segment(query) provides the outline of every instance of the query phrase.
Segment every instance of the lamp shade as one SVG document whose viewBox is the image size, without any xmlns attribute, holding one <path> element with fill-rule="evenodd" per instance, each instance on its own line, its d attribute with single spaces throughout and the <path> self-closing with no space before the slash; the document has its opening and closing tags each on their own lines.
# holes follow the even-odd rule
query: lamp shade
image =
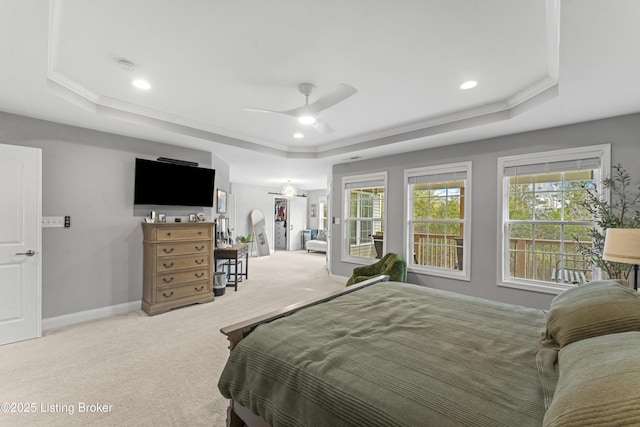
<svg viewBox="0 0 640 427">
<path fill-rule="evenodd" d="M 602 259 L 608 261 L 629 264 L 640 264 L 640 228 L 609 228 L 606 232 Z"/>
</svg>

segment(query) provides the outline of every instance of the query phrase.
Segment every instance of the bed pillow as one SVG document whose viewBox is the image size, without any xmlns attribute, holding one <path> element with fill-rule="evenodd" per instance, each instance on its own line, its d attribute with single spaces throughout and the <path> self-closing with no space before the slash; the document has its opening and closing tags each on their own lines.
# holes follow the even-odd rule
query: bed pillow
<svg viewBox="0 0 640 427">
<path fill-rule="evenodd" d="M 561 349 L 558 356 L 559 362 L 559 379 L 551 404 L 544 417 L 543 427 L 594 425 L 599 426 L 640 425 L 640 344 L 640 332 L 626 332 L 617 334 L 605 335 L 576 342 Z"/>
<path fill-rule="evenodd" d="M 558 295 L 552 300 L 547 320 L 546 337 L 546 342 L 562 347 L 573 342 L 588 338 L 607 334 L 631 331 L 640 331 L 640 300 L 636 292 L 610 280 L 593 282 L 570 289 Z"/>
</svg>

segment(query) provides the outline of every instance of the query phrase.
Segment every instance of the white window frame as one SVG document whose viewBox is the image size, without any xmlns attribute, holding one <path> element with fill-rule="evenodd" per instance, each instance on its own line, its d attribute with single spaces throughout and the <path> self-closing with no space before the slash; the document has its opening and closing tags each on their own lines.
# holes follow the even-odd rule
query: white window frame
<svg viewBox="0 0 640 427">
<path fill-rule="evenodd" d="M 611 168 L 611 144 L 602 144 L 589 146 L 503 157 L 498 158 L 498 240 L 497 269 L 499 286 L 552 294 L 557 294 L 574 286 L 567 284 L 536 281 L 532 280 L 511 278 L 506 270 L 508 265 L 507 257 L 509 256 L 508 248 L 509 244 L 508 233 L 506 229 L 509 214 L 508 187 L 504 170 L 508 167 L 522 166 L 565 161 L 572 161 L 598 157 L 600 161 L 599 173 L 596 173 L 595 182 L 598 193 L 608 199 L 609 195 L 607 190 L 602 186 L 602 179 L 608 175 Z M 597 280 L 600 271 L 593 271 L 593 279 Z"/>
<path fill-rule="evenodd" d="M 430 275 L 467 281 L 471 281 L 471 232 L 472 192 L 472 161 L 465 162 L 408 169 L 404 169 L 404 192 L 405 196 L 404 204 L 405 210 L 404 233 L 405 255 L 408 265 L 408 271 L 418 274 Z M 434 175 L 455 173 L 458 172 L 466 172 L 465 185 L 465 195 L 463 229 L 463 270 L 455 270 L 426 266 L 417 265 L 413 263 L 413 253 L 411 232 L 412 212 L 410 188 L 409 180 L 413 177 L 429 175 Z"/>
<path fill-rule="evenodd" d="M 386 233 L 387 227 L 387 221 L 388 181 L 388 173 L 385 171 L 380 172 L 350 176 L 346 176 L 342 178 L 343 221 L 342 228 L 342 246 L 341 261 L 346 262 L 360 264 L 370 264 L 379 260 L 372 258 L 358 257 L 350 255 L 349 246 L 349 238 L 348 225 L 350 217 L 349 194 L 346 186 L 351 183 L 371 181 L 378 181 L 382 180 L 384 183 L 384 193 L 385 195 L 383 204 L 384 216 L 382 219 L 383 227 Z M 383 253 L 386 253 L 387 236 L 385 235 L 383 239 Z"/>
</svg>

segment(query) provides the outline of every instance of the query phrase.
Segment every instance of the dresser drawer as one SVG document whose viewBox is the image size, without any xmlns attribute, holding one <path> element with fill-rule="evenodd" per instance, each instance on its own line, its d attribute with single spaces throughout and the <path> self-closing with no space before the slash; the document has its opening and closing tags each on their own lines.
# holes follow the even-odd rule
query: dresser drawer
<svg viewBox="0 0 640 427">
<path fill-rule="evenodd" d="M 156 253 L 158 257 L 193 254 L 209 254 L 211 247 L 211 242 L 205 241 L 193 241 L 195 242 L 183 243 L 168 243 L 158 244 L 156 248 Z"/>
<path fill-rule="evenodd" d="M 156 299 L 157 303 L 160 303 L 187 297 L 200 294 L 211 293 L 210 285 L 208 281 L 201 281 L 179 286 L 164 288 L 160 288 L 157 290 Z"/>
<path fill-rule="evenodd" d="M 196 269 L 185 271 L 175 272 L 171 272 L 159 274 L 157 280 L 158 286 L 166 286 L 173 285 L 201 280 L 209 279 L 210 275 L 209 270 L 211 268 L 202 268 L 200 269 Z"/>
<path fill-rule="evenodd" d="M 209 265 L 209 256 L 206 252 L 205 254 L 192 256 L 180 257 L 165 257 L 158 260 L 156 270 L 161 273 L 164 272 L 173 271 L 188 268 L 204 267 Z"/>
<path fill-rule="evenodd" d="M 159 227 L 157 231 L 157 241 L 182 240 L 201 239 L 212 238 L 211 232 L 212 228 L 205 226 L 195 227 L 177 228 L 167 227 L 165 228 Z"/>
</svg>

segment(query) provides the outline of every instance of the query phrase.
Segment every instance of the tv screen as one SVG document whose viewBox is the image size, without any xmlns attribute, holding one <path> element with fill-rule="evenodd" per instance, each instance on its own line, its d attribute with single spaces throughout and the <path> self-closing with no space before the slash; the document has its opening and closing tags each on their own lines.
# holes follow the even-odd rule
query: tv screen
<svg viewBox="0 0 640 427">
<path fill-rule="evenodd" d="M 134 204 L 214 207 L 214 186 L 215 170 L 204 168 L 174 164 L 137 158 L 135 168 L 135 179 Z"/>
</svg>

